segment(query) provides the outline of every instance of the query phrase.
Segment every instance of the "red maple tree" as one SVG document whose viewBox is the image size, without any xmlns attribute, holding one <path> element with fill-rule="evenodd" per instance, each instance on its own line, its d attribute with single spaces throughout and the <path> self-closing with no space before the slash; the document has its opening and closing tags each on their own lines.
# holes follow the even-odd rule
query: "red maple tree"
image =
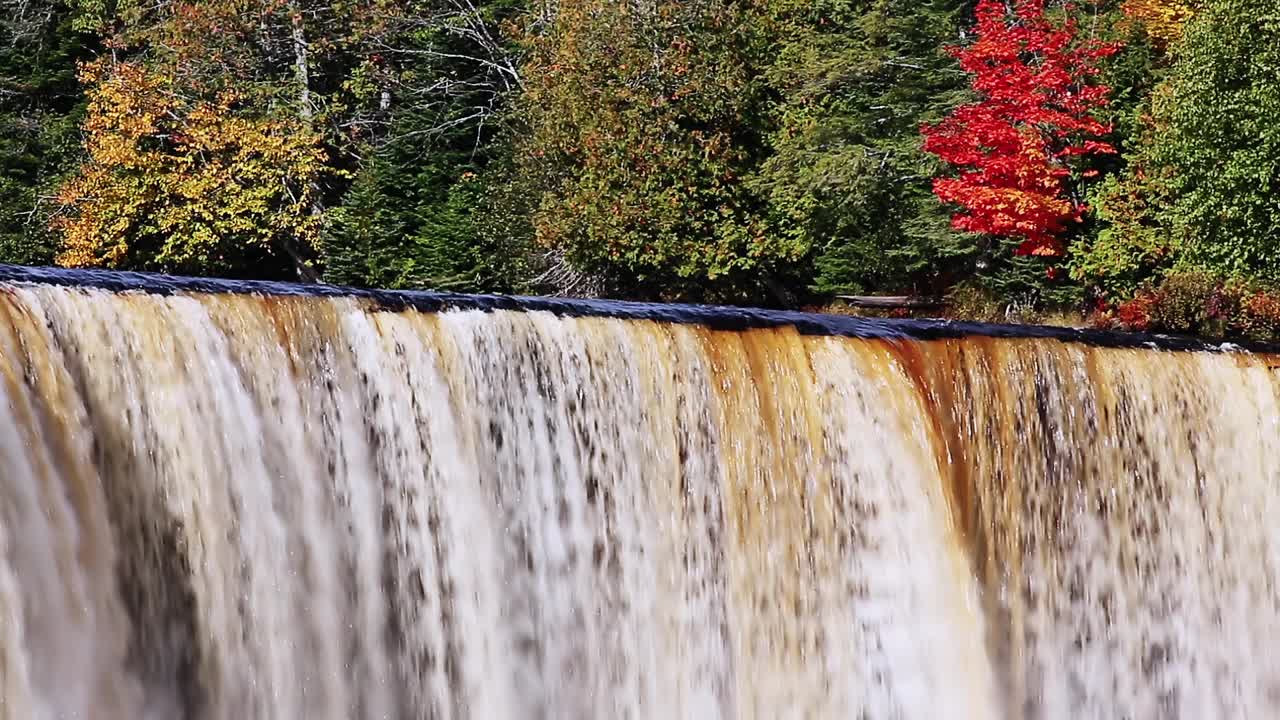
<svg viewBox="0 0 1280 720">
<path fill-rule="evenodd" d="M 956 229 L 1022 239 L 1017 253 L 1057 257 L 1063 252 L 1060 237 L 1069 222 L 1079 220 L 1084 206 L 1068 196 L 1064 181 L 1073 174 L 1068 161 L 1074 157 L 1116 152 L 1112 146 L 1096 139 L 1110 130 L 1091 113 L 1106 104 L 1110 88 L 1090 81 L 1099 73 L 1099 61 L 1117 51 L 1118 44 L 1078 40 L 1077 27 L 1069 12 L 1056 22 L 1046 15 L 1045 0 L 980 0 L 976 8 L 975 43 L 952 50 L 980 99 L 956 109 L 941 122 L 923 127 L 924 149 L 959 169 L 959 176 L 934 179 L 934 192 L 939 198 L 964 208 L 951 219 Z"/>
</svg>

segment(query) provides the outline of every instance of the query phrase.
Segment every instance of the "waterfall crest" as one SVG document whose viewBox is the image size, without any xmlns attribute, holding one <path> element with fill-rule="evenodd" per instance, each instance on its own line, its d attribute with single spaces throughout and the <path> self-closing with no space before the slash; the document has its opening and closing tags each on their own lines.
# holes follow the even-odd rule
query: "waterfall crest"
<svg viewBox="0 0 1280 720">
<path fill-rule="evenodd" d="M 945 338 L 922 340 L 806 335 L 786 326 L 727 331 L 691 324 L 507 310 L 386 308 L 363 296 L 296 297 L 190 292 L 154 294 L 0 282 L 0 720 L 463 718 L 1257 718 L 1280 712 L 1280 662 L 1270 652 L 1280 633 L 1280 390 L 1271 355 L 1106 348 L 1049 339 Z"/>
</svg>

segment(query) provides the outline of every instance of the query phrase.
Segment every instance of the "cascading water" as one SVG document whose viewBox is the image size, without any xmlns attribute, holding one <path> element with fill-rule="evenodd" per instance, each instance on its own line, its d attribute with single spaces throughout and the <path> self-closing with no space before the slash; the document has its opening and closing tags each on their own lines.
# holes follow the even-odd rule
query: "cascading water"
<svg viewBox="0 0 1280 720">
<path fill-rule="evenodd" d="M 203 292 L 204 287 L 90 274 L 54 277 L 99 287 L 61 287 L 36 273 L 6 269 L 0 288 L 0 708 L 2 720 L 462 718 L 1053 718 L 1262 718 L 1280 713 L 1280 586 L 1280 388 L 1267 355 L 1112 348 L 1058 339 L 970 337 L 946 326 L 725 313 L 723 323 L 658 322 L 673 310 L 618 304 L 615 318 L 502 307 L 504 300 L 474 298 L 445 310 L 443 296 L 301 296 Z M 151 292 L 112 292 L 113 284 L 152 284 Z"/>
</svg>

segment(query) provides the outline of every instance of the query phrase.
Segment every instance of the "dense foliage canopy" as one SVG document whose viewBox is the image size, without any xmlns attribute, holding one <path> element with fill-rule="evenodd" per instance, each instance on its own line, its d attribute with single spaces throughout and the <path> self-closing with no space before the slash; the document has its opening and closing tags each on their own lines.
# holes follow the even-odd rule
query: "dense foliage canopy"
<svg viewBox="0 0 1280 720">
<path fill-rule="evenodd" d="M 0 261 L 131 268 L 370 285 L 802 305 L 843 293 L 946 294 L 1003 309 L 1092 309 L 1108 324 L 1258 335 L 1280 279 L 1280 83 L 1280 0 L 713 0 L 159 0 L 0 0 Z"/>
</svg>

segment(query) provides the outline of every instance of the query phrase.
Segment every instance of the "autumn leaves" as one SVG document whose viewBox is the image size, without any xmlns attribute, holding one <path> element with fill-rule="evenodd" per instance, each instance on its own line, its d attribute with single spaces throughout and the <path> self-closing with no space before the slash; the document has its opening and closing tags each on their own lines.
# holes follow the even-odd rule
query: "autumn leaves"
<svg viewBox="0 0 1280 720">
<path fill-rule="evenodd" d="M 1110 130 L 1092 114 L 1107 102 L 1108 88 L 1095 82 L 1101 60 L 1117 52 L 1117 44 L 1079 39 L 1076 20 L 1069 16 L 1053 20 L 1047 16 L 1044 0 L 1019 0 L 1013 8 L 999 0 L 981 0 L 976 9 L 975 43 L 953 50 L 963 70 L 970 74 L 979 100 L 956 109 L 941 122 L 923 127 L 924 148 L 959 170 L 958 176 L 935 179 L 933 188 L 940 199 L 964 208 L 952 220 L 959 230 L 1020 239 L 1018 253 L 1054 257 L 1063 254 L 1062 234 L 1081 217 L 1082 201 L 1068 195 L 1066 179 L 1091 172 L 1079 158 L 1116 152 L 1112 146 L 1098 139 Z"/>
</svg>

